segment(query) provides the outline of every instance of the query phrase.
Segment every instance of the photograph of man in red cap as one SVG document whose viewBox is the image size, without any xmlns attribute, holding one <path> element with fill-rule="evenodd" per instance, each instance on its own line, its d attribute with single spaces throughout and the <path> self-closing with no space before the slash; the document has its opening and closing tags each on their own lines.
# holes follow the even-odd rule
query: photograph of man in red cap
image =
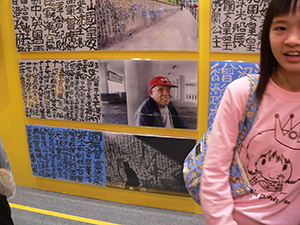
<svg viewBox="0 0 300 225">
<path fill-rule="evenodd" d="M 152 79 L 149 84 L 149 93 L 150 97 L 143 101 L 141 105 L 138 108 L 135 113 L 135 125 L 142 126 L 150 126 L 170 128 L 187 128 L 183 122 L 176 109 L 171 101 L 171 88 L 177 88 L 178 86 L 172 84 L 168 78 L 163 76 L 157 76 Z"/>
</svg>

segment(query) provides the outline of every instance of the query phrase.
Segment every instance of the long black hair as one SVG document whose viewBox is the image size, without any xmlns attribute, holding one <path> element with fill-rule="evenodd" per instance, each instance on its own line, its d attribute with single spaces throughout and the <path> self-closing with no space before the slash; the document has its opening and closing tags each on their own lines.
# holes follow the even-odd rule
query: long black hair
<svg viewBox="0 0 300 225">
<path fill-rule="evenodd" d="M 258 86 L 256 92 L 257 101 L 261 101 L 267 84 L 277 65 L 277 61 L 274 56 L 271 50 L 269 37 L 270 33 L 270 28 L 274 17 L 282 15 L 287 15 L 291 12 L 296 13 L 298 0 L 272 0 L 269 5 L 265 18 L 263 25 L 262 33 L 261 38 L 261 42 L 260 65 L 260 78 Z"/>
</svg>

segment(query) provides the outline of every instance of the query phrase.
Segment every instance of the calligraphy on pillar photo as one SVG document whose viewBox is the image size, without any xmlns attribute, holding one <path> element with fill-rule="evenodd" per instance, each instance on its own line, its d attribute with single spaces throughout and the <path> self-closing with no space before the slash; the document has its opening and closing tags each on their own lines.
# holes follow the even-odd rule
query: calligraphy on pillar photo
<svg viewBox="0 0 300 225">
<path fill-rule="evenodd" d="M 178 0 L 174 1 L 166 0 L 86 0 L 74 0 L 70 1 L 52 0 L 26 1 L 28 0 L 12 0 L 12 11 L 14 23 L 16 46 L 18 52 L 53 51 L 84 51 L 107 50 L 175 50 L 198 51 L 198 0 Z"/>
<path fill-rule="evenodd" d="M 210 48 L 212 52 L 232 52 L 255 53 L 260 53 L 261 38 L 262 26 L 265 16 L 270 0 L 244 1 L 235 1 L 231 0 L 225 1 L 219 1 L 211 0 L 211 36 Z"/>
<path fill-rule="evenodd" d="M 19 69 L 25 115 L 29 118 L 60 120 L 99 123 L 103 123 L 158 127 L 192 129 L 197 129 L 197 61 L 145 60 L 73 60 L 19 60 Z"/>
</svg>

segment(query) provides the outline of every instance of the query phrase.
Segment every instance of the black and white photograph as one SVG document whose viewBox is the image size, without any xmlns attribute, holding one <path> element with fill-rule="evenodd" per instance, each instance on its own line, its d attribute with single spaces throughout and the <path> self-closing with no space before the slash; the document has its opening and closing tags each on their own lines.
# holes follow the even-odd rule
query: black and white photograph
<svg viewBox="0 0 300 225">
<path fill-rule="evenodd" d="M 118 50 L 169 50 L 198 51 L 198 0 L 85 0 L 68 0 L 64 1 L 58 0 L 41 0 L 37 1 L 21 0 L 12 0 L 12 8 L 17 52 L 72 51 Z"/>
<path fill-rule="evenodd" d="M 148 135 L 138 135 L 110 132 L 104 132 L 104 139 L 105 159 L 107 186 L 111 186 L 116 187 L 139 191 L 156 192 L 161 192 L 177 194 L 186 194 L 187 192 L 184 184 L 182 170 L 183 162 L 186 156 L 196 143 L 195 139 L 163 137 Z"/>
<path fill-rule="evenodd" d="M 175 50 L 198 51 L 198 0 L 142 0 L 138 1 L 134 0 L 103 0 L 97 2 L 97 21 L 99 50 Z"/>
<path fill-rule="evenodd" d="M 197 129 L 197 61 L 139 60 L 19 60 L 19 67 L 24 109 L 26 117 L 31 118 L 103 123 L 171 128 Z M 167 92 L 159 93 L 159 88 L 167 89 Z"/>
</svg>

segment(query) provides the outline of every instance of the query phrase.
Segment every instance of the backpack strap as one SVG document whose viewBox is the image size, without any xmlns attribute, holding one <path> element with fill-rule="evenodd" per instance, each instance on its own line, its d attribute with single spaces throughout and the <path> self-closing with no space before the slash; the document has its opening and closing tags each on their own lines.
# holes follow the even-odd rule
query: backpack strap
<svg viewBox="0 0 300 225">
<path fill-rule="evenodd" d="M 241 184 L 230 183 L 231 187 L 231 192 L 234 198 L 240 195 L 238 188 L 242 188 L 244 191 L 244 193 L 252 192 L 252 188 L 246 172 L 240 159 L 238 151 L 244 139 L 245 139 L 253 124 L 258 110 L 258 103 L 256 97 L 256 93 L 255 93 L 259 78 L 259 75 L 255 74 L 254 75 L 248 74 L 248 76 L 250 83 L 250 91 L 246 108 L 243 114 L 242 120 L 239 124 L 239 133 L 237 139 L 236 145 L 234 149 L 233 163 L 231 164 L 230 171 L 230 175 L 232 176 L 237 173 L 235 172 L 239 171 L 238 175 L 241 175 L 243 179 L 243 183 Z"/>
<path fill-rule="evenodd" d="M 236 148 L 239 149 L 244 139 L 245 139 L 253 124 L 258 110 L 258 103 L 256 97 L 256 91 L 255 93 L 258 83 L 259 79 L 259 75 L 257 74 L 247 74 L 250 84 L 250 91 L 247 104 L 244 112 L 243 115 L 242 119 L 239 124 L 239 132 L 236 145 Z"/>
</svg>

